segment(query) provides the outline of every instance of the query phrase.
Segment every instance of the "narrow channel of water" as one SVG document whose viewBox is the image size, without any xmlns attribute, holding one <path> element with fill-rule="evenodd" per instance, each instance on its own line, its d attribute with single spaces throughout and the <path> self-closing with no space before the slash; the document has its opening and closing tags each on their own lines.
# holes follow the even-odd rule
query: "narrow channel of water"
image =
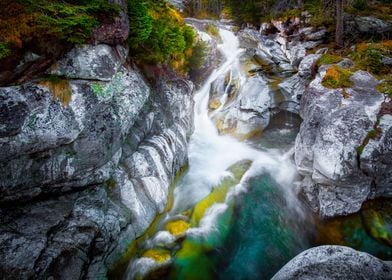
<svg viewBox="0 0 392 280">
<path fill-rule="evenodd" d="M 234 33 L 226 29 L 220 29 L 222 44 L 218 46 L 226 59 L 219 68 L 214 71 L 195 96 L 195 130 L 189 145 L 189 168 L 177 185 L 174 191 L 174 205 L 166 217 L 160 222 L 156 234 L 150 237 L 130 264 L 124 279 L 134 279 L 141 276 L 145 278 L 178 279 L 267 279 L 296 254 L 307 248 L 308 232 L 303 229 L 303 212 L 294 193 L 294 184 L 297 174 L 292 159 L 292 148 L 300 121 L 295 115 L 283 113 L 276 115 L 262 137 L 250 142 L 241 142 L 229 136 L 220 136 L 208 113 L 208 102 L 211 83 L 219 76 L 229 71 L 239 73 L 239 56 L 243 52 Z M 246 77 L 239 77 L 240 88 Z"/>
</svg>

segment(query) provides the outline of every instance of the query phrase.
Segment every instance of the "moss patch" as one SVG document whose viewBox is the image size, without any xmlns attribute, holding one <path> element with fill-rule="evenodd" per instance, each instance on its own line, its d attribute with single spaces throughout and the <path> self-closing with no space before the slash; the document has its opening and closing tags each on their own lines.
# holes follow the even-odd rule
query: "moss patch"
<svg viewBox="0 0 392 280">
<path fill-rule="evenodd" d="M 142 256 L 148 258 L 150 258 L 154 260 L 159 263 L 164 263 L 170 260 L 171 256 L 169 251 L 161 249 L 151 249 L 145 252 L 144 252 Z"/>
<path fill-rule="evenodd" d="M 379 119 L 378 119 L 375 125 L 373 130 L 369 131 L 361 145 L 358 148 L 357 146 L 356 150 L 359 157 L 363 152 L 364 148 L 366 147 L 370 140 L 379 138 L 382 132 L 381 128 L 377 125 L 379 125 Z"/>
<path fill-rule="evenodd" d="M 342 57 L 336 55 L 330 54 L 323 54 L 317 62 L 317 66 L 332 64 L 334 64 L 339 63 L 342 59 Z"/>
<path fill-rule="evenodd" d="M 350 58 L 352 58 L 356 64 L 357 68 L 363 69 L 377 75 L 390 74 L 392 70 L 392 67 L 388 65 L 384 65 L 382 62 L 382 56 L 392 57 L 392 40 L 388 40 L 386 41 L 382 41 L 378 43 L 361 43 L 356 45 L 356 49 L 350 54 Z"/>
<path fill-rule="evenodd" d="M 207 33 L 214 38 L 219 41 L 220 39 L 221 41 L 220 37 L 219 30 L 216 26 L 212 24 L 208 24 L 206 28 L 206 33 Z"/>
<path fill-rule="evenodd" d="M 191 218 L 191 222 L 192 226 L 197 226 L 207 210 L 211 206 L 216 203 L 220 203 L 224 202 L 227 194 L 230 188 L 239 183 L 242 177 L 249 168 L 252 161 L 246 160 L 238 163 L 229 168 L 228 171 L 232 173 L 232 175 L 225 178 L 220 185 L 216 186 L 210 194 L 205 198 L 195 205 Z"/>
<path fill-rule="evenodd" d="M 172 235 L 177 236 L 183 235 L 190 226 L 190 224 L 183 220 L 179 220 L 175 221 L 172 221 L 166 224 L 165 226 L 165 230 L 169 231 Z"/>
<path fill-rule="evenodd" d="M 336 89 L 337 88 L 347 88 L 352 86 L 352 82 L 350 80 L 352 73 L 350 70 L 344 69 L 336 65 L 332 65 L 327 71 L 322 81 L 322 84 L 324 87 Z"/>
<path fill-rule="evenodd" d="M 392 78 L 389 77 L 389 79 L 387 79 L 382 82 L 377 86 L 377 90 L 382 93 L 388 95 L 388 97 L 392 99 Z"/>
<path fill-rule="evenodd" d="M 214 110 L 218 109 L 221 105 L 221 103 L 219 99 L 212 99 L 214 100 L 210 100 L 209 105 L 209 109 Z"/>
<path fill-rule="evenodd" d="M 54 76 L 40 82 L 40 85 L 46 87 L 50 90 L 52 94 L 54 99 L 57 100 L 63 104 L 63 106 L 68 106 L 72 98 L 72 91 L 70 87 L 69 82 L 67 79 L 60 78 Z"/>
</svg>

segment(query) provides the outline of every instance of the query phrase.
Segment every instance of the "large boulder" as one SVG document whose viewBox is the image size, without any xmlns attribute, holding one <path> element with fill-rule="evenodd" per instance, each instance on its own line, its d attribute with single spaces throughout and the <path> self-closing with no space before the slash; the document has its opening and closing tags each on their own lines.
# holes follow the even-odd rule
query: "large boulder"
<svg viewBox="0 0 392 280">
<path fill-rule="evenodd" d="M 366 253 L 360 252 L 347 247 L 339 246 L 322 246 L 313 248 L 301 253 L 284 266 L 271 280 L 289 280 L 293 279 L 304 280 L 324 280 L 345 279 L 349 280 L 366 279 L 374 279 L 381 280 L 392 279 L 392 263 L 383 261 Z"/>
<path fill-rule="evenodd" d="M 124 63 L 126 56 L 122 47 L 99 45 L 79 47 L 65 57 L 66 62 L 58 64 L 59 75 L 75 79 L 58 78 L 28 83 L 18 86 L 0 88 L 0 213 L 1 217 L 0 236 L 0 274 L 5 279 L 56 279 L 105 278 L 107 270 L 115 264 L 128 249 L 132 242 L 146 230 L 158 213 L 162 213 L 167 203 L 169 187 L 176 174 L 187 161 L 187 140 L 193 128 L 193 115 L 192 84 L 166 69 L 158 68 L 149 83 L 135 66 Z"/>
<path fill-rule="evenodd" d="M 374 38 L 374 36 L 378 36 L 381 38 L 388 38 L 392 33 L 392 23 L 373 17 L 364 17 L 348 14 L 344 14 L 344 26 L 345 36 L 348 39 L 353 38 L 370 37 Z"/>
<path fill-rule="evenodd" d="M 301 103 L 300 115 L 304 120 L 296 140 L 295 151 L 295 159 L 299 172 L 305 177 L 300 188 L 302 193 L 313 209 L 323 217 L 331 217 L 350 214 L 358 211 L 364 201 L 374 197 L 388 195 L 392 186 L 383 173 L 390 169 L 389 160 L 384 160 L 384 165 L 381 169 L 375 163 L 377 159 L 370 159 L 371 155 L 383 158 L 390 156 L 389 118 L 385 116 L 381 118 L 383 128 L 377 141 L 367 148 L 367 143 L 372 132 L 378 124 L 379 114 L 385 97 L 375 89 L 378 81 L 365 71 L 357 71 L 350 78 L 353 84 L 351 88 L 345 89 L 327 89 L 322 84 L 322 80 L 329 66 L 319 68 L 320 72 L 310 84 L 302 98 Z M 366 153 L 361 152 L 365 149 Z"/>
</svg>

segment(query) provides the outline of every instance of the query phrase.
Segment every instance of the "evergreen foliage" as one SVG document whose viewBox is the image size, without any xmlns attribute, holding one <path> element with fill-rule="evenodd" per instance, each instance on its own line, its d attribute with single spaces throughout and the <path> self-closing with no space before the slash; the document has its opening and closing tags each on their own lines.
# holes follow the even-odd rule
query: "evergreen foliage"
<svg viewBox="0 0 392 280">
<path fill-rule="evenodd" d="M 130 25 L 130 36 L 129 41 L 132 52 L 137 60 L 149 63 L 159 63 L 168 64 L 177 70 L 184 71 L 189 71 L 189 59 L 192 55 L 192 50 L 195 37 L 195 33 L 192 28 L 186 25 L 182 17 L 178 13 L 167 1 L 163 0 L 154 1 L 150 0 L 128 0 Z"/>
<path fill-rule="evenodd" d="M 105 0 L 97 0 L 65 1 L 55 0 L 51 1 L 39 0 L 18 0 L 14 1 L 8 0 L 4 0 L 3 6 L 0 12 L 0 39 L 7 43 L 22 47 L 25 42 L 35 38 L 39 39 L 45 36 L 50 36 L 62 41 L 75 44 L 83 44 L 91 35 L 94 27 L 99 23 L 101 18 L 116 15 L 120 10 L 120 6 L 110 4 Z"/>
</svg>

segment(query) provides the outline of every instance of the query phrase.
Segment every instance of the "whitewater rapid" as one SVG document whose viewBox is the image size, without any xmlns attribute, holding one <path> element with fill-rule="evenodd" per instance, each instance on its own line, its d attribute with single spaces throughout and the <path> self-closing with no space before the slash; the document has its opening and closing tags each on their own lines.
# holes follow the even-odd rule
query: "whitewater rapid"
<svg viewBox="0 0 392 280">
<path fill-rule="evenodd" d="M 230 71 L 230 78 L 234 73 L 239 74 L 239 87 L 241 88 L 246 81 L 246 77 L 240 72 L 239 57 L 244 50 L 239 47 L 239 40 L 232 31 L 220 28 L 219 33 L 223 43 L 217 46 L 224 56 L 225 60 L 221 66 L 213 72 L 194 97 L 195 103 L 195 130 L 190 140 L 188 156 L 189 156 L 189 170 L 177 186 L 174 192 L 174 205 L 172 209 L 171 214 L 179 213 L 190 208 L 199 201 L 210 193 L 213 187 L 219 184 L 222 179 L 227 175 L 227 169 L 232 165 L 239 161 L 246 159 L 254 161 L 251 167 L 247 172 L 242 180 L 245 181 L 249 178 L 263 172 L 269 172 L 280 185 L 291 185 L 295 178 L 296 174 L 296 169 L 292 161 L 288 160 L 293 151 L 289 151 L 284 154 L 278 150 L 269 150 L 261 151 L 253 148 L 245 142 L 241 142 L 231 136 L 219 135 L 218 131 L 215 125 L 211 120 L 208 110 L 209 93 L 212 83 L 220 76 L 224 75 Z M 238 191 L 242 188 L 236 187 L 234 191 Z"/>
</svg>

